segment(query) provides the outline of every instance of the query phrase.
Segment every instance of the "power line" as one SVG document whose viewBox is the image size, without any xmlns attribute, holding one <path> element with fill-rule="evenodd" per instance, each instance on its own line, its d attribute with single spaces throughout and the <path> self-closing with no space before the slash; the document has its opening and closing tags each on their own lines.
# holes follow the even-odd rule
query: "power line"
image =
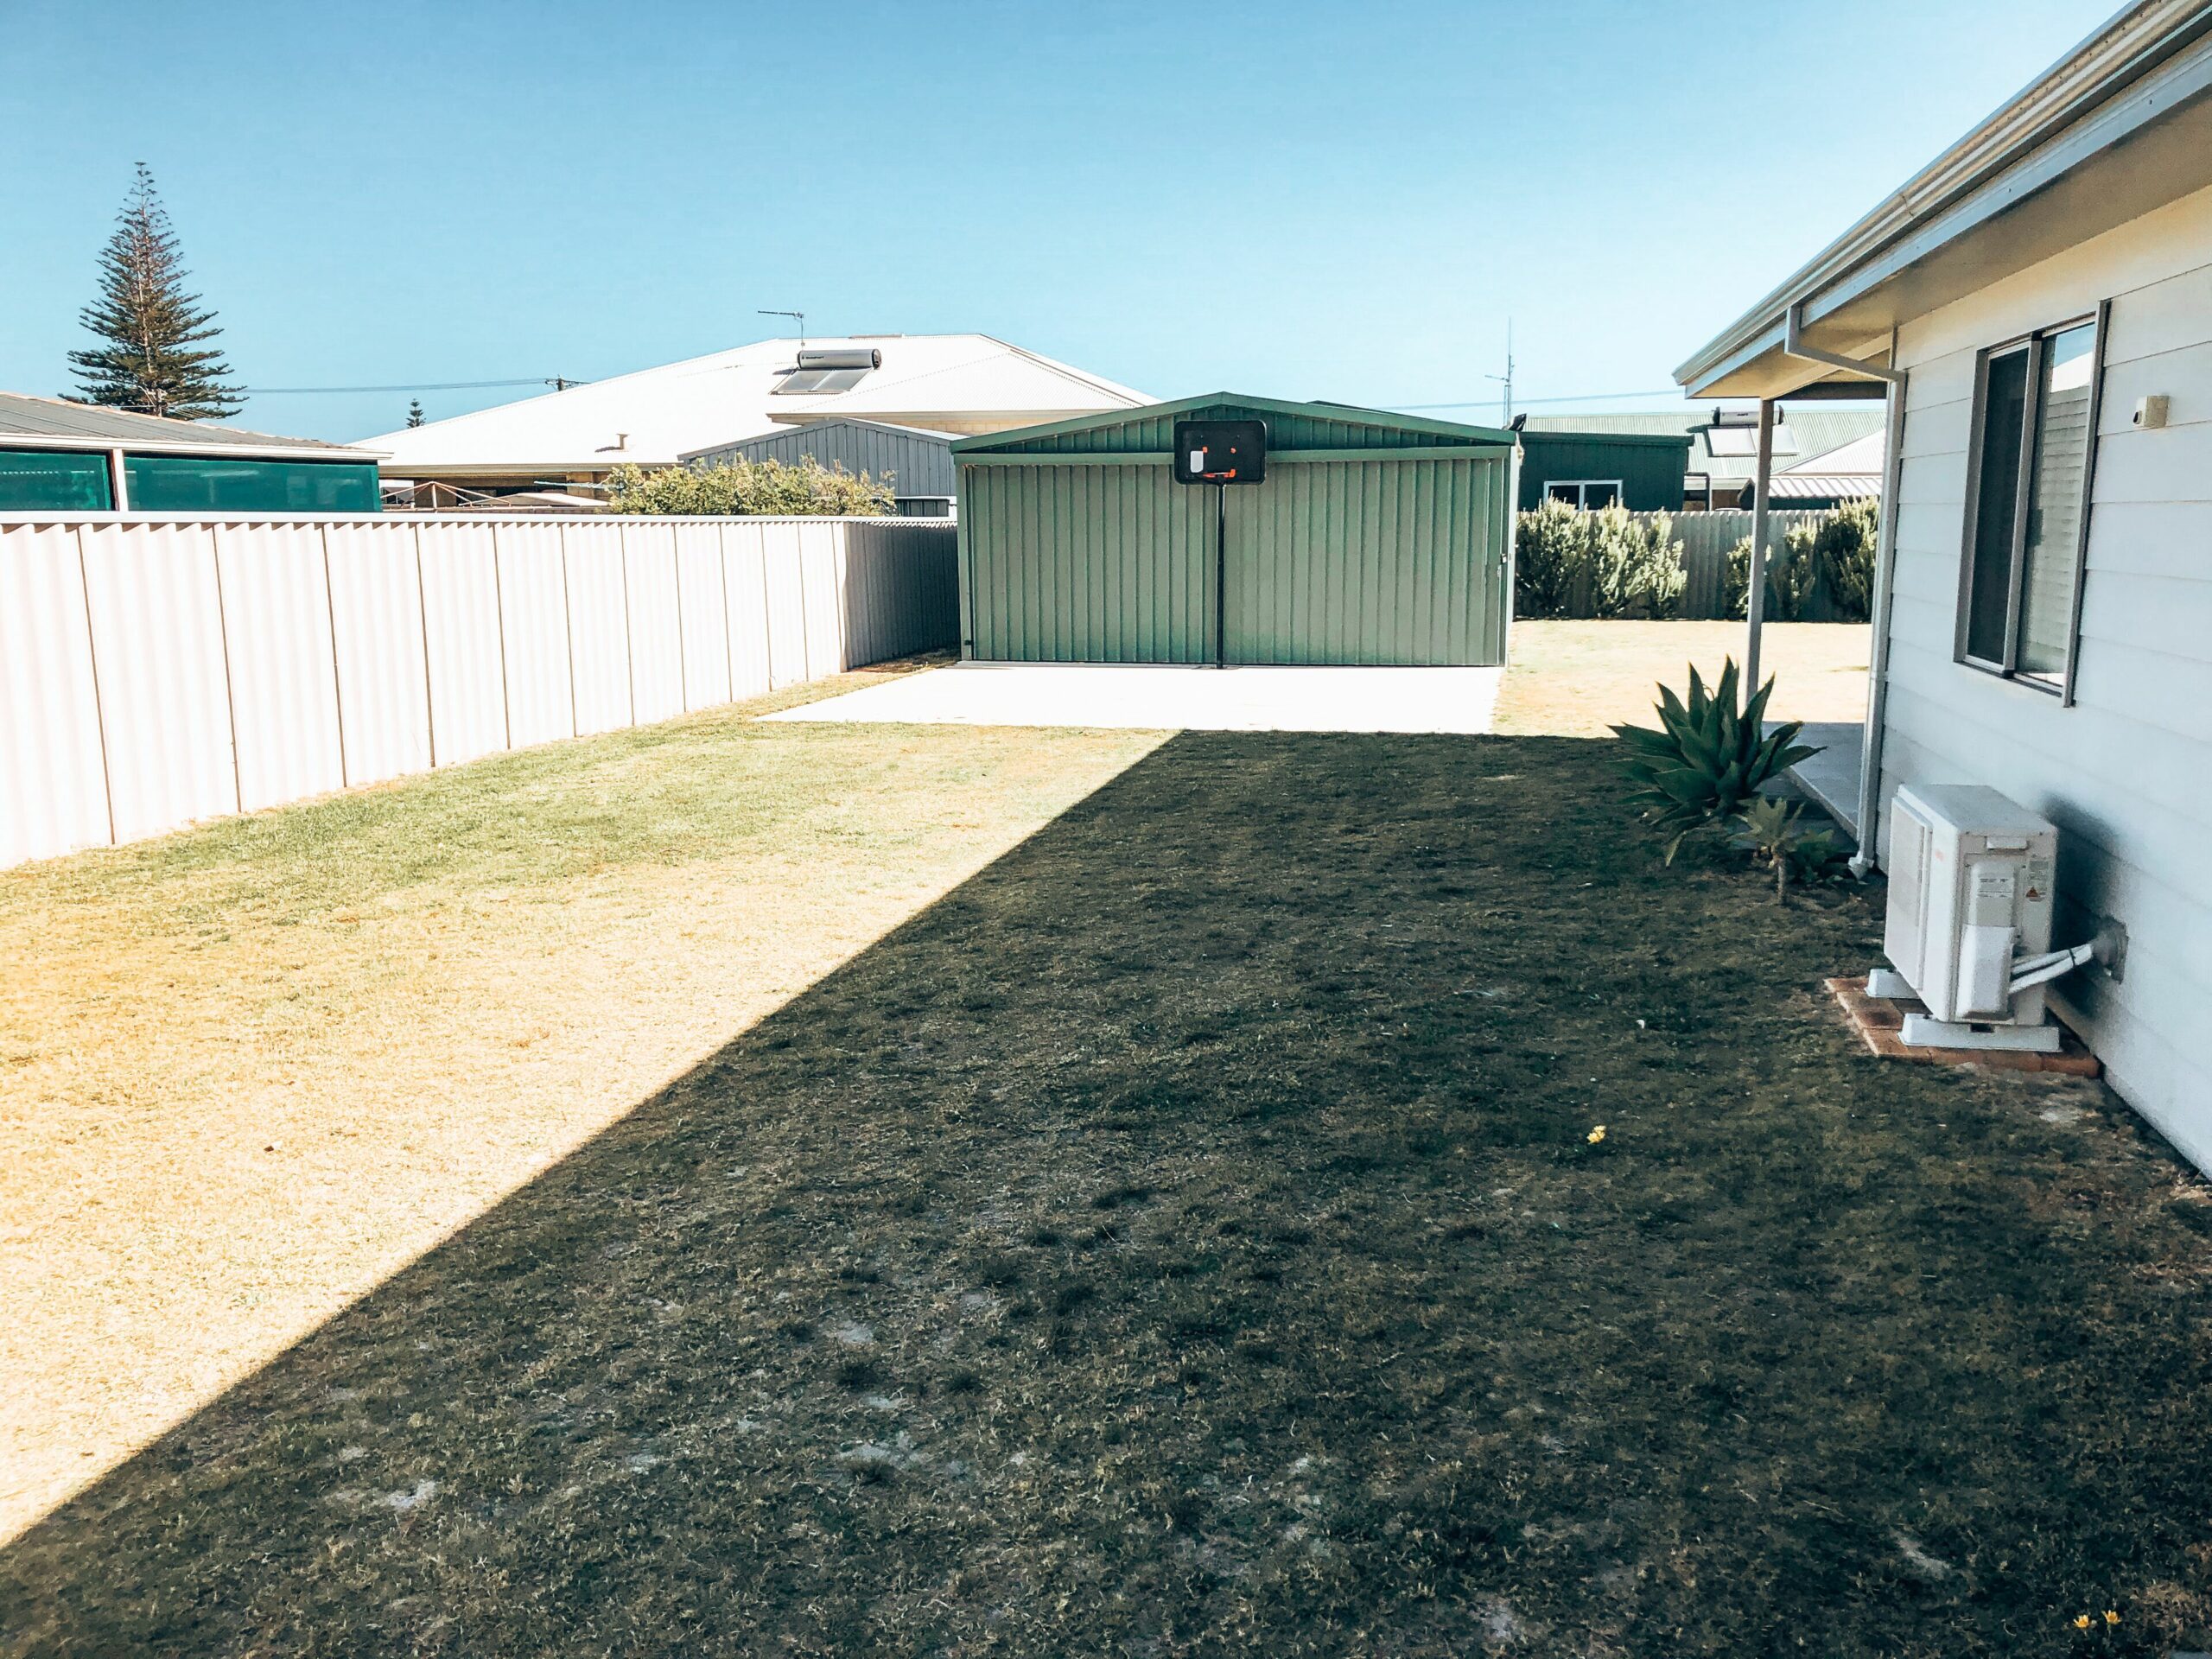
<svg viewBox="0 0 2212 1659">
<path fill-rule="evenodd" d="M 392 393 L 406 391 L 493 389 L 548 385 L 560 390 L 588 383 L 565 377 L 541 377 L 526 378 L 458 383 L 419 383 L 385 385 L 298 387 L 244 387 L 244 394 L 251 396 L 329 394 Z"/>
<path fill-rule="evenodd" d="M 1538 398 L 1518 398 L 1514 401 L 1519 405 L 1567 404 L 1630 398 L 1664 397 L 1687 397 L 1681 387 L 1675 386 L 1659 390 L 1596 393 Z M 1485 398 L 1449 403 L 1395 406 L 1407 412 L 1486 407 L 1490 400 Z"/>
</svg>

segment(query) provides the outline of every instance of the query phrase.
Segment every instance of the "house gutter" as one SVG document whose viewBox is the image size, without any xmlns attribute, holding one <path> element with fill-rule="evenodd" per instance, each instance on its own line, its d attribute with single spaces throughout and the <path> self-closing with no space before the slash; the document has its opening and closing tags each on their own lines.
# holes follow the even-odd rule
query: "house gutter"
<svg viewBox="0 0 2212 1659">
<path fill-rule="evenodd" d="M 1891 330 L 1890 364 L 1880 365 L 1806 345 L 1802 337 L 1803 302 L 1797 302 L 1785 308 L 1783 352 L 1788 356 L 1881 380 L 1885 384 L 1885 448 L 1873 590 L 1869 606 L 1873 632 L 1870 656 L 1868 699 L 1860 760 L 1855 837 L 1859 846 L 1850 862 L 1853 874 L 1863 878 L 1878 864 L 1878 817 L 1888 657 L 1908 372 L 1896 367 L 1897 331 Z"/>
</svg>

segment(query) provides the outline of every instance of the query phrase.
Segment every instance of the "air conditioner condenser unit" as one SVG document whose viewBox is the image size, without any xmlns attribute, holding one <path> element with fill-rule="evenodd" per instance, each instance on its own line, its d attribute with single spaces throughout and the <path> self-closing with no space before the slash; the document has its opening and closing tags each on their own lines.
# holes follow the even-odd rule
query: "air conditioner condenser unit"
<svg viewBox="0 0 2212 1659">
<path fill-rule="evenodd" d="M 2091 944 L 2055 952 L 2051 948 L 2057 832 L 2051 823 L 1985 785 L 1902 785 L 1895 794 L 1890 823 L 1889 886 L 1884 950 L 1892 967 L 1869 976 L 1868 994 L 1878 997 L 1916 996 L 1928 1012 L 1906 1015 L 1900 1037 L 1907 1046 L 2058 1052 L 2061 1029 L 2046 1018 L 2044 984 L 2093 959 L 2098 948 Z"/>
</svg>

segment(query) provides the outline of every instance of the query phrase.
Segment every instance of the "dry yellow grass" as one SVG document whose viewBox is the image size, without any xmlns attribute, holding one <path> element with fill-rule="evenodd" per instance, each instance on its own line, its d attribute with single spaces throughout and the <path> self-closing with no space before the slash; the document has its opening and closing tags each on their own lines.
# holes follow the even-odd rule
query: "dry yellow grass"
<svg viewBox="0 0 2212 1659">
<path fill-rule="evenodd" d="M 522 754 L 1 874 L 0 880 L 0 1541 L 231 1384 L 1158 744 L 1159 734 L 761 724 L 751 715 L 799 699 L 792 692 L 724 712 Z M 863 673 L 810 690 L 820 696 L 883 677 Z"/>
<path fill-rule="evenodd" d="M 1604 736 L 1616 722 L 1649 723 L 1658 682 L 1682 689 L 1693 662 L 1710 681 L 1729 655 L 1743 661 L 1745 626 L 1736 621 L 1630 621 L 1529 620 L 1513 625 L 1511 662 L 1498 699 L 1496 730 L 1505 734 Z M 1864 715 L 1871 630 L 1862 624 L 1769 624 L 1763 632 L 1762 671 L 1777 681 L 1769 715 L 1808 721 L 1859 721 Z"/>
</svg>

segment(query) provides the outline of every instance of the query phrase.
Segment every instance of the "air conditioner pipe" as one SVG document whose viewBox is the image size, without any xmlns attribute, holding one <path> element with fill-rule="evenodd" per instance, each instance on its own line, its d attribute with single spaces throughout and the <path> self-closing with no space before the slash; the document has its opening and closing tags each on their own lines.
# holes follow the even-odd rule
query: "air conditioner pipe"
<svg viewBox="0 0 2212 1659">
<path fill-rule="evenodd" d="M 2057 978 L 2091 961 L 2097 952 L 2094 944 L 2085 944 L 2013 963 L 2008 993 L 2016 995 L 2024 990 Z"/>
<path fill-rule="evenodd" d="M 1898 335 L 1891 329 L 1890 365 L 1879 365 L 1805 345 L 1802 337 L 1802 301 L 1785 308 L 1783 354 L 1844 370 L 1885 382 L 1885 452 L 1871 618 L 1872 638 L 1870 657 L 1868 703 L 1861 753 L 1858 795 L 1857 849 L 1849 863 L 1853 873 L 1863 879 L 1878 863 L 1880 768 L 1885 708 L 1890 620 L 1892 607 L 1897 520 L 1908 372 L 1895 366 Z"/>
</svg>

